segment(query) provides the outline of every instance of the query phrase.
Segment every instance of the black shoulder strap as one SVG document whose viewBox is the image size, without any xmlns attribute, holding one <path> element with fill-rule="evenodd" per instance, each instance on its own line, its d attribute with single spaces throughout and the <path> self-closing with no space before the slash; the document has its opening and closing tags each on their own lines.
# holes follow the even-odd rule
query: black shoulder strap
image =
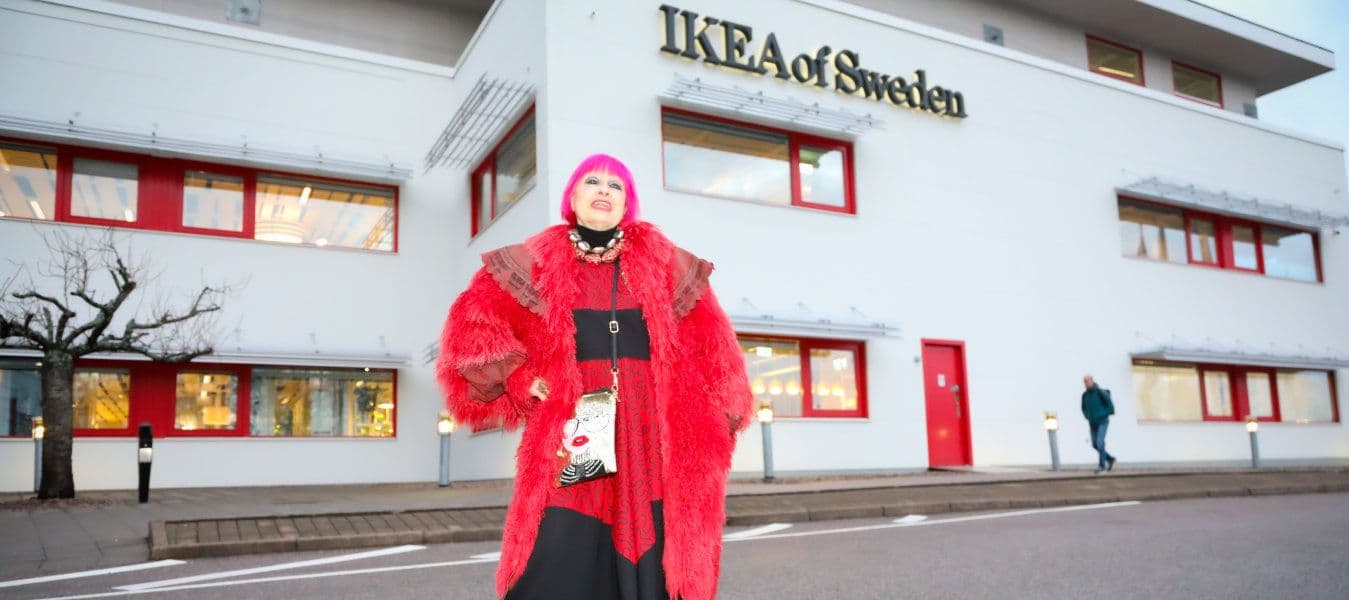
<svg viewBox="0 0 1349 600">
<path fill-rule="evenodd" d="M 617 301 L 620 273 L 620 259 L 615 258 L 613 265 L 613 271 L 611 301 L 611 318 L 609 324 L 609 330 L 611 334 L 611 362 L 612 386 L 615 393 L 617 393 L 618 385 L 618 341 L 619 325 L 617 319 Z"/>
</svg>

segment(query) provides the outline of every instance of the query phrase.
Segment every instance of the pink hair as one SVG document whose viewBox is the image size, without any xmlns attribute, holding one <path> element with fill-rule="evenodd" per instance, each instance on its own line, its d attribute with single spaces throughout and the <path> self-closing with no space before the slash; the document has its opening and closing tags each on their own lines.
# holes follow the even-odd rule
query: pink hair
<svg viewBox="0 0 1349 600">
<path fill-rule="evenodd" d="M 564 188 L 561 206 L 561 216 L 564 221 L 575 225 L 577 219 L 570 201 L 577 182 L 587 173 L 598 172 L 617 176 L 623 183 L 626 194 L 626 209 L 620 225 L 629 225 L 636 221 L 640 214 L 640 204 L 632 174 L 623 162 L 616 158 L 607 154 L 597 153 L 584 158 L 573 172 Z"/>
</svg>

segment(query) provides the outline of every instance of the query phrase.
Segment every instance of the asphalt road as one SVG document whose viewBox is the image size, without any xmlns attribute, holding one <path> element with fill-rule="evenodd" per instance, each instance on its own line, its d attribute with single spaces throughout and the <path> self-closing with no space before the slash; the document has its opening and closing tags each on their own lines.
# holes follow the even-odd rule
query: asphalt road
<svg viewBox="0 0 1349 600">
<path fill-rule="evenodd" d="M 905 518 L 903 523 L 882 519 L 805 523 L 783 528 L 729 529 L 722 563 L 721 599 L 948 598 L 1347 598 L 1349 587 L 1349 494 L 1208 499 Z M 492 598 L 495 542 L 351 551 L 299 553 L 195 560 L 139 570 L 17 585 L 0 580 L 0 598 L 108 597 L 139 598 Z"/>
</svg>

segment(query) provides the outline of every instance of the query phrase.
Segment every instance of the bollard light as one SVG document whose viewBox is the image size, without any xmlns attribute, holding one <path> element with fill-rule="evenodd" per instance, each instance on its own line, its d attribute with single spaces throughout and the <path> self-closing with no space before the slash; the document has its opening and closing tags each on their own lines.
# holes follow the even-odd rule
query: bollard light
<svg viewBox="0 0 1349 600">
<path fill-rule="evenodd" d="M 773 411 L 771 400 L 766 399 L 760 401 L 757 413 L 757 418 L 761 425 L 763 448 L 764 482 L 771 482 L 774 478 L 774 473 L 772 443 L 772 433 Z"/>
<path fill-rule="evenodd" d="M 43 417 L 34 417 L 32 420 L 32 428 L 31 433 L 34 444 L 34 493 L 40 493 L 41 484 L 42 468 L 43 440 L 45 436 L 45 427 Z"/>
<path fill-rule="evenodd" d="M 440 437 L 439 472 L 438 487 L 448 487 L 449 481 L 450 437 L 456 427 L 456 423 L 448 411 L 441 411 L 437 423 L 437 431 Z"/>
<path fill-rule="evenodd" d="M 1252 415 L 1248 415 L 1246 421 L 1245 427 L 1249 437 L 1251 452 L 1251 466 L 1254 470 L 1260 468 L 1260 458 L 1258 440 L 1259 423 L 1256 416 Z"/>
<path fill-rule="evenodd" d="M 143 422 L 139 427 L 138 434 L 138 446 L 137 459 L 139 472 L 138 483 L 138 503 L 148 503 L 150 478 L 153 455 L 153 442 L 152 425 Z"/>
<path fill-rule="evenodd" d="M 1059 421 L 1055 411 L 1044 411 L 1043 426 L 1047 433 L 1049 442 L 1051 458 L 1051 471 L 1059 471 L 1061 466 L 1057 441 L 1057 432 L 1059 428 Z"/>
</svg>

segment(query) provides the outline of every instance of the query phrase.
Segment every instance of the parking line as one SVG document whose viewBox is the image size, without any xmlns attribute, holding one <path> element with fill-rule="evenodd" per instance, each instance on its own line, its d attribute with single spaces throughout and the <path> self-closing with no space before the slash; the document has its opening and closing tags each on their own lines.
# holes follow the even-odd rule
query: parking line
<svg viewBox="0 0 1349 600">
<path fill-rule="evenodd" d="M 378 550 L 299 561 L 238 570 L 213 573 L 115 587 L 114 589 L 128 591 L 140 591 L 208 580 L 225 578 L 336 563 L 410 552 L 425 549 L 422 545 L 403 545 Z"/>
<path fill-rule="evenodd" d="M 171 566 L 185 563 L 181 560 L 168 559 L 157 561 L 100 569 L 37 577 L 25 579 L 0 582 L 0 588 L 11 587 L 69 579 L 89 577 Z"/>
<path fill-rule="evenodd" d="M 759 527 L 724 535 L 722 540 L 730 540 L 743 539 L 771 533 L 787 529 L 793 526 L 789 523 L 772 523 Z"/>
<path fill-rule="evenodd" d="M 856 532 L 896 528 L 951 524 L 1012 517 L 1051 513 L 1131 506 L 1141 504 L 1140 500 L 1119 502 L 1027 510 L 957 517 L 939 520 L 925 520 L 901 523 L 895 522 L 876 525 L 764 535 L 750 538 L 733 538 L 725 539 L 732 542 L 761 540 Z"/>
</svg>

